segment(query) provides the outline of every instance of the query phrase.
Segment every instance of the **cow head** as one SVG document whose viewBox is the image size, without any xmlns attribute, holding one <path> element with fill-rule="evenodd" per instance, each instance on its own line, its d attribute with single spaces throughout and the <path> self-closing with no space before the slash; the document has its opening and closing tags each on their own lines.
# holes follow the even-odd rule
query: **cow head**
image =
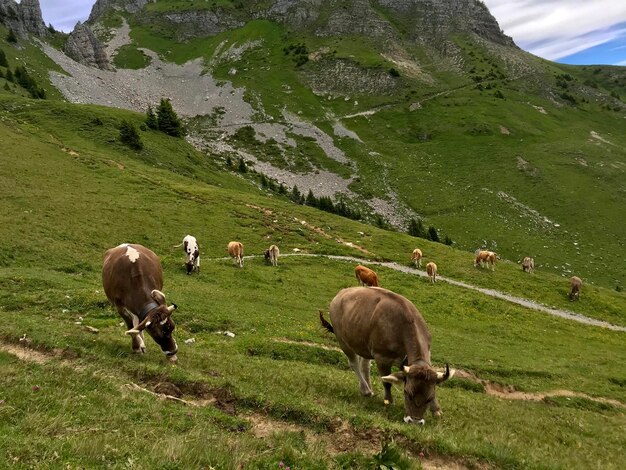
<svg viewBox="0 0 626 470">
<path fill-rule="evenodd" d="M 177 344 L 172 335 L 175 325 L 171 318 L 173 311 L 178 307 L 175 303 L 168 307 L 163 293 L 157 290 L 152 290 L 151 295 L 158 306 L 149 311 L 144 320 L 132 329 L 127 331 L 126 334 L 131 335 L 135 335 L 139 334 L 145 329 L 155 341 L 170 360 L 174 362 L 177 360 L 176 354 L 177 352 Z"/>
<path fill-rule="evenodd" d="M 199 250 L 195 247 L 188 247 L 186 250 L 187 255 L 187 259 L 185 264 L 186 266 L 187 274 L 189 275 L 191 274 L 193 270 L 195 265 L 195 261 L 199 255 Z"/>
<path fill-rule="evenodd" d="M 264 259 L 267 261 L 271 260 L 270 259 L 270 251 L 269 249 L 264 251 Z"/>
<path fill-rule="evenodd" d="M 427 409 L 434 404 L 435 398 L 435 386 L 443 382 L 455 374 L 453 369 L 451 372 L 447 363 L 445 373 L 435 371 L 429 364 L 423 364 L 416 364 L 409 366 L 403 365 L 402 371 L 380 378 L 385 382 L 395 384 L 403 385 L 404 389 L 405 417 L 403 421 L 424 424 L 424 416 Z"/>
</svg>

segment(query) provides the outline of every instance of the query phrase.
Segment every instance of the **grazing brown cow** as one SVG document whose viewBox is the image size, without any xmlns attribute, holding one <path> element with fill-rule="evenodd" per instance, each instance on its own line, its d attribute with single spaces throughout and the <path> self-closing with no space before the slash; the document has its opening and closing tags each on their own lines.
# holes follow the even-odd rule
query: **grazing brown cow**
<svg viewBox="0 0 626 470">
<path fill-rule="evenodd" d="M 426 266 L 426 271 L 430 279 L 431 283 L 435 283 L 436 282 L 437 270 L 437 265 L 433 262 L 429 262 Z"/>
<path fill-rule="evenodd" d="M 272 266 L 277 266 L 277 260 L 280 254 L 279 248 L 276 245 L 272 244 L 268 249 L 264 251 L 264 256 L 265 260 L 270 262 Z"/>
<path fill-rule="evenodd" d="M 105 253 L 102 271 L 103 287 L 107 297 L 124 320 L 128 328 L 127 334 L 132 335 L 132 348 L 134 352 L 144 353 L 146 349 L 143 337 L 143 331 L 145 328 L 171 361 L 176 361 L 177 346 L 176 342 L 172 336 L 175 326 L 171 318 L 172 312 L 178 307 L 174 304 L 167 306 L 165 297 L 161 290 L 163 286 L 163 273 L 159 259 L 152 251 L 140 245 L 134 244 L 123 244 L 117 247 L 110 249 Z"/>
<path fill-rule="evenodd" d="M 422 252 L 419 248 L 417 248 L 413 250 L 412 256 L 412 260 L 414 263 L 416 268 L 420 268 L 421 266 Z"/>
<path fill-rule="evenodd" d="M 571 279 L 571 289 L 569 295 L 570 300 L 574 301 L 575 300 L 579 300 L 581 288 L 582 288 L 582 281 L 579 277 L 575 276 L 574 275 Z"/>
<path fill-rule="evenodd" d="M 244 251 L 243 244 L 237 241 L 230 241 L 227 248 L 229 254 L 235 261 L 239 267 L 243 267 L 244 263 L 243 255 Z"/>
<path fill-rule="evenodd" d="M 445 381 L 454 374 L 446 363 L 446 374 L 437 372 L 431 367 L 431 336 L 422 316 L 412 303 L 403 296 L 381 288 L 354 287 L 341 290 L 334 298 L 329 307 L 331 324 L 326 321 L 320 310 L 320 321 L 327 330 L 334 333 L 341 348 L 348 358 L 349 362 L 359 381 L 361 394 L 365 396 L 373 396 L 370 378 L 371 359 L 375 360 L 385 388 L 384 401 L 386 405 L 392 403 L 391 384 L 400 384 L 404 387 L 405 421 L 424 425 L 424 414 L 429 407 L 434 416 L 441 416 L 441 410 L 435 396 L 435 385 Z M 391 367 L 395 364 L 402 371 L 391 374 Z"/>
<path fill-rule="evenodd" d="M 491 265 L 491 269 L 495 271 L 495 267 L 496 259 L 498 258 L 497 254 L 491 251 L 484 250 L 480 250 L 476 255 L 474 263 L 476 267 L 482 267 L 485 263 Z"/>
<path fill-rule="evenodd" d="M 522 262 L 522 270 L 525 272 L 532 273 L 534 270 L 534 259 L 531 257 L 525 257 Z"/>
<path fill-rule="evenodd" d="M 358 264 L 355 268 L 355 274 L 356 278 L 360 285 L 365 286 L 379 287 L 378 277 L 376 272 L 366 267 Z"/>
</svg>

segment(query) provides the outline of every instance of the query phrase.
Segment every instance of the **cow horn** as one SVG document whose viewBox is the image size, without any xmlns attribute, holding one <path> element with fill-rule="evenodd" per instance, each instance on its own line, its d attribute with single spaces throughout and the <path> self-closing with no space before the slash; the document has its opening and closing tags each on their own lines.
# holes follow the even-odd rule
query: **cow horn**
<svg viewBox="0 0 626 470">
<path fill-rule="evenodd" d="M 171 306 L 167 307 L 167 309 L 170 314 L 174 312 L 173 311 L 177 309 L 178 308 L 176 304 L 172 304 Z"/>
<path fill-rule="evenodd" d="M 437 372 L 437 382 L 438 384 L 443 382 L 447 380 L 454 375 L 455 371 L 454 369 L 450 370 L 449 365 L 450 364 L 446 363 L 446 369 L 445 373 L 439 372 Z"/>
<path fill-rule="evenodd" d="M 403 365 L 402 369 L 403 369 L 404 372 L 408 374 L 410 369 L 411 368 L 407 365 Z"/>
<path fill-rule="evenodd" d="M 164 304 L 166 303 L 165 296 L 160 290 L 155 289 L 151 291 L 151 296 L 156 302 L 160 304 Z"/>
</svg>

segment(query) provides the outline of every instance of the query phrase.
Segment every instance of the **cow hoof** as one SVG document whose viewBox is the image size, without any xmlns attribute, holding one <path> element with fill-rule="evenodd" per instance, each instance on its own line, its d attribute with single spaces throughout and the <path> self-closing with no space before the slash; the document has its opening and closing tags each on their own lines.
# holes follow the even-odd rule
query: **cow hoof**
<svg viewBox="0 0 626 470">
<path fill-rule="evenodd" d="M 133 352 L 136 354 L 144 354 L 146 352 L 146 348 L 140 348 L 138 349 L 133 349 Z"/>
<path fill-rule="evenodd" d="M 443 415 L 442 411 L 438 410 L 432 413 L 433 417 L 437 418 L 441 418 Z"/>
<path fill-rule="evenodd" d="M 385 398 L 384 403 L 384 405 L 387 406 L 391 404 L 391 401 L 390 400 L 386 400 Z"/>
<path fill-rule="evenodd" d="M 176 363 L 178 359 L 177 360 L 177 355 L 175 354 L 173 355 L 168 357 L 169 362 L 174 363 Z"/>
</svg>

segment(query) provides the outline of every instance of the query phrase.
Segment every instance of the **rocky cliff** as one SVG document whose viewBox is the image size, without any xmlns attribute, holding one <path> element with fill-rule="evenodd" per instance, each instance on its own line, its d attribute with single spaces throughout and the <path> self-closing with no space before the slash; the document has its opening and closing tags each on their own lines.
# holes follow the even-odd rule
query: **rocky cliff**
<svg viewBox="0 0 626 470">
<path fill-rule="evenodd" d="M 96 21 L 103 16 L 110 7 L 122 10 L 124 10 L 129 13 L 135 13 L 141 10 L 147 3 L 153 2 L 156 0 L 97 0 L 93 6 L 87 21 L 91 23 Z"/>
<path fill-rule="evenodd" d="M 33 34 L 39 37 L 44 37 L 49 33 L 44 22 L 40 6 L 39 0 L 22 0 L 19 4 L 13 0 L 0 0 L 0 22 L 12 29 L 17 34 L 24 37 Z"/>
<path fill-rule="evenodd" d="M 105 70 L 110 70 L 112 69 L 103 46 L 98 40 L 89 26 L 79 22 L 70 35 L 65 46 L 65 52 L 69 57 L 78 62 L 85 65 L 99 68 Z"/>
</svg>

